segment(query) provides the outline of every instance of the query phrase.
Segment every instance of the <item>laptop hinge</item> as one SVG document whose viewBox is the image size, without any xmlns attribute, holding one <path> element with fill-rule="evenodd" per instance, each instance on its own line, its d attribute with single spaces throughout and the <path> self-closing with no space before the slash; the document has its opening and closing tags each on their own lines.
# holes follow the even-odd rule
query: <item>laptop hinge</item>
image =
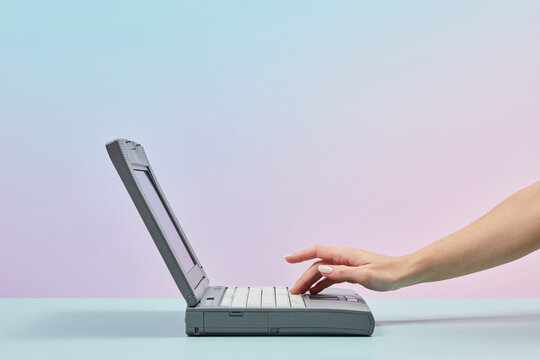
<svg viewBox="0 0 540 360">
<path fill-rule="evenodd" d="M 189 296 L 186 300 L 188 304 L 188 306 L 194 306 L 198 304 L 203 296 L 203 295 L 208 287 L 208 285 L 209 281 L 207 277 L 202 277 L 198 284 L 195 286 L 194 291 L 194 295 Z"/>
</svg>

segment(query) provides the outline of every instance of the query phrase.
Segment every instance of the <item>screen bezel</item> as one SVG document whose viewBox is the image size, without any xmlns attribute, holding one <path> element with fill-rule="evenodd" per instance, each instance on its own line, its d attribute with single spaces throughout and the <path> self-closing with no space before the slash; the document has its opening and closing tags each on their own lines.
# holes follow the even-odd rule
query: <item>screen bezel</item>
<svg viewBox="0 0 540 360">
<path fill-rule="evenodd" d="M 131 141 L 123 139 L 118 139 L 106 144 L 111 159 L 154 241 L 172 276 L 189 306 L 193 306 L 198 303 L 209 281 L 198 258 L 192 248 L 162 190 L 142 146 Z M 194 262 L 194 266 L 186 272 L 182 268 L 180 261 L 169 244 L 164 232 L 136 176 L 135 171 L 146 171 L 153 185 L 180 237 L 189 255 Z"/>
</svg>

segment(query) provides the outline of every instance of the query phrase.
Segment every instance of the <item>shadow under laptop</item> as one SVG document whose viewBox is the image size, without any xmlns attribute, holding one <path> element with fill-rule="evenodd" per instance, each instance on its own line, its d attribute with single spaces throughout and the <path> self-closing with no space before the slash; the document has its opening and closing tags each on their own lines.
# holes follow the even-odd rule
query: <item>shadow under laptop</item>
<svg viewBox="0 0 540 360">
<path fill-rule="evenodd" d="M 180 311 L 81 311 L 79 312 L 64 312 L 37 319 L 34 326 L 25 327 L 24 336 L 51 338 L 112 338 L 157 338 L 180 337 L 186 336 L 184 325 L 185 312 Z"/>
<path fill-rule="evenodd" d="M 466 323 L 473 323 L 477 324 L 488 323 L 496 323 L 533 322 L 540 322 L 540 313 L 533 314 L 505 315 L 460 317 L 444 317 L 420 319 L 406 319 L 386 320 L 376 321 L 376 326 L 404 325 L 419 324 L 437 324 Z"/>
</svg>

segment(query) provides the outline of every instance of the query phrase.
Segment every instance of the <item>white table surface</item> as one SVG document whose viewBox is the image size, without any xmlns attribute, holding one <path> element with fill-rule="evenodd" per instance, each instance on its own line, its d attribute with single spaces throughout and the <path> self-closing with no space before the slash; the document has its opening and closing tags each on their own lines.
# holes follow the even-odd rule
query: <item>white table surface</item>
<svg viewBox="0 0 540 360">
<path fill-rule="evenodd" d="M 425 299 L 366 299 L 377 319 L 373 337 L 186 337 L 184 330 L 185 301 L 178 299 L 0 299 L 0 359 L 243 359 L 487 359 L 491 360 L 540 359 L 540 298 L 522 299 Z"/>
</svg>

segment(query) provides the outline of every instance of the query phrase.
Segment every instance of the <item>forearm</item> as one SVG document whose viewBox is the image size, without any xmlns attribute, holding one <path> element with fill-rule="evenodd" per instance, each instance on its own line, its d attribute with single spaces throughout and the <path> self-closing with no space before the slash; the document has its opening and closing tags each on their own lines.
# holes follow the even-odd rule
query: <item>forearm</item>
<svg viewBox="0 0 540 360">
<path fill-rule="evenodd" d="M 540 181 L 513 195 L 500 204 L 481 218 L 464 228 L 411 254 L 398 258 L 403 264 L 402 268 L 404 272 L 401 277 L 399 287 L 407 286 L 424 282 L 430 282 L 453 278 L 490 268 L 509 262 L 524 256 L 540 248 Z"/>
</svg>

